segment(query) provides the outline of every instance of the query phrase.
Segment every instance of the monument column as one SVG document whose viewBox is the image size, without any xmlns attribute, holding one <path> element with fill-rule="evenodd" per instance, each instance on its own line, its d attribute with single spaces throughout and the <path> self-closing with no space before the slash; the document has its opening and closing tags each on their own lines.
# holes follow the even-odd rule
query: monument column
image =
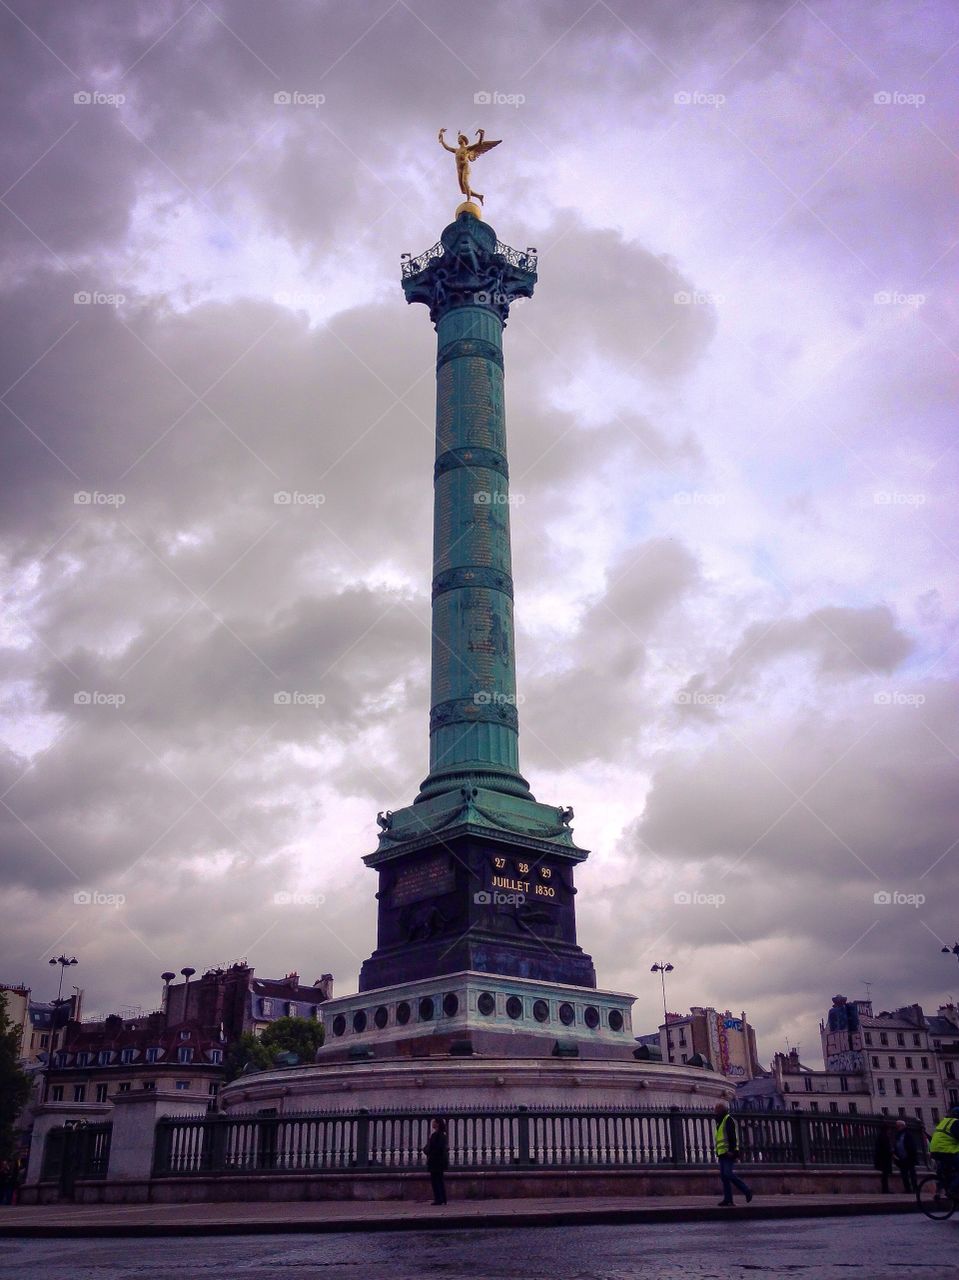
<svg viewBox="0 0 959 1280">
<path fill-rule="evenodd" d="M 436 455 L 434 473 L 434 543 L 432 597 L 432 669 L 430 727 L 430 771 L 416 799 L 424 800 L 460 787 L 467 779 L 490 790 L 531 798 L 519 767 L 502 334 L 513 299 L 532 296 L 536 278 L 535 257 L 499 243 L 493 230 L 480 221 L 478 208 L 467 202 L 434 248 L 403 263 L 403 285 L 408 302 L 426 302 L 437 331 Z"/>
</svg>

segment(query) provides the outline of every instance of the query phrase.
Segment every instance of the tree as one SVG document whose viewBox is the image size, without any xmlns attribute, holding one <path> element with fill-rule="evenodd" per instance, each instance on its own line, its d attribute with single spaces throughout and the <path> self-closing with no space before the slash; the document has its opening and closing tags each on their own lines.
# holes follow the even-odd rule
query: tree
<svg viewBox="0 0 959 1280">
<path fill-rule="evenodd" d="M 13 1026 L 7 1014 L 5 993 L 0 992 L 0 1160 L 11 1160 L 14 1153 L 14 1127 L 17 1117 L 28 1100 L 30 1092 L 30 1079 L 19 1065 L 21 1028 Z"/>
<path fill-rule="evenodd" d="M 256 1071 L 262 1070 L 272 1066 L 273 1052 L 262 1044 L 260 1040 L 251 1033 L 244 1033 L 228 1047 L 225 1060 L 225 1082 L 232 1081 L 249 1069 Z"/>
<path fill-rule="evenodd" d="M 318 1019 L 298 1017 L 281 1017 L 270 1024 L 262 1033 L 261 1044 L 268 1048 L 274 1058 L 279 1052 L 291 1052 L 297 1054 L 302 1063 L 313 1063 L 318 1048 L 324 1043 L 324 1026 Z"/>
</svg>

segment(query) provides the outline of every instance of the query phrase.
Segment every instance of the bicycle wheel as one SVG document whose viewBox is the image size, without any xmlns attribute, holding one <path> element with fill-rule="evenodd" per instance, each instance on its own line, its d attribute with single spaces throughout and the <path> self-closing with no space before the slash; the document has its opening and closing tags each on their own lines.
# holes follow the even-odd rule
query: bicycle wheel
<svg viewBox="0 0 959 1280">
<path fill-rule="evenodd" d="M 917 1204 L 924 1214 L 932 1220 L 945 1220 L 952 1216 L 956 1207 L 955 1199 L 941 1185 L 936 1175 L 930 1175 L 919 1181 L 916 1192 Z"/>
</svg>

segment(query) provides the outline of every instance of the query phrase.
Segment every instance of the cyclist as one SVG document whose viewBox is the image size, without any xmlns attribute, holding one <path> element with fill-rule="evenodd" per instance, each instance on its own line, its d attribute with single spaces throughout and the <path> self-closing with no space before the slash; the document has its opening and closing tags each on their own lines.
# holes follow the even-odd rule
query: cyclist
<svg viewBox="0 0 959 1280">
<path fill-rule="evenodd" d="M 929 1151 L 936 1163 L 938 1176 L 943 1187 L 947 1192 L 955 1193 L 959 1182 L 959 1106 L 951 1108 L 948 1114 L 936 1124 L 929 1145 Z"/>
</svg>

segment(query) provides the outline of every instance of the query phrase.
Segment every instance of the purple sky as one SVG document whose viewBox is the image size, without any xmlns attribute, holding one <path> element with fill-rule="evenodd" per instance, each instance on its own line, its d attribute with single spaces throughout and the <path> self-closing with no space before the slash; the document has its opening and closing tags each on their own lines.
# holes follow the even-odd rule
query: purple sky
<svg viewBox="0 0 959 1280">
<path fill-rule="evenodd" d="M 766 1059 L 789 1037 L 815 1063 L 818 1021 L 836 992 L 934 1008 L 959 989 L 954 961 L 939 954 L 958 932 L 955 454 L 955 100 L 959 15 L 951 4 L 846 3 L 366 3 L 10 0 L 0 11 L 11 66 L 3 84 L 4 495 L 0 515 L 5 587 L 0 822 L 4 903 L 0 976 L 50 994 L 49 956 L 77 953 L 89 1012 L 157 1002 L 160 971 L 248 958 L 262 974 L 333 972 L 344 994 L 373 945 L 375 879 L 359 860 L 375 846 L 375 811 L 409 803 L 426 769 L 434 335 L 423 310 L 406 308 L 398 282 L 398 254 L 431 246 L 460 198 L 435 131 L 484 128 L 504 144 L 476 165 L 489 220 L 504 241 L 541 250 L 536 299 L 513 310 L 506 338 L 523 766 L 539 799 L 576 806 L 576 840 L 594 851 L 579 877 L 579 935 L 607 987 L 637 992 L 636 1031 L 659 1022 L 654 960 L 671 960 L 670 1005 L 747 1009 Z M 277 505 L 278 490 L 319 497 Z"/>
</svg>

